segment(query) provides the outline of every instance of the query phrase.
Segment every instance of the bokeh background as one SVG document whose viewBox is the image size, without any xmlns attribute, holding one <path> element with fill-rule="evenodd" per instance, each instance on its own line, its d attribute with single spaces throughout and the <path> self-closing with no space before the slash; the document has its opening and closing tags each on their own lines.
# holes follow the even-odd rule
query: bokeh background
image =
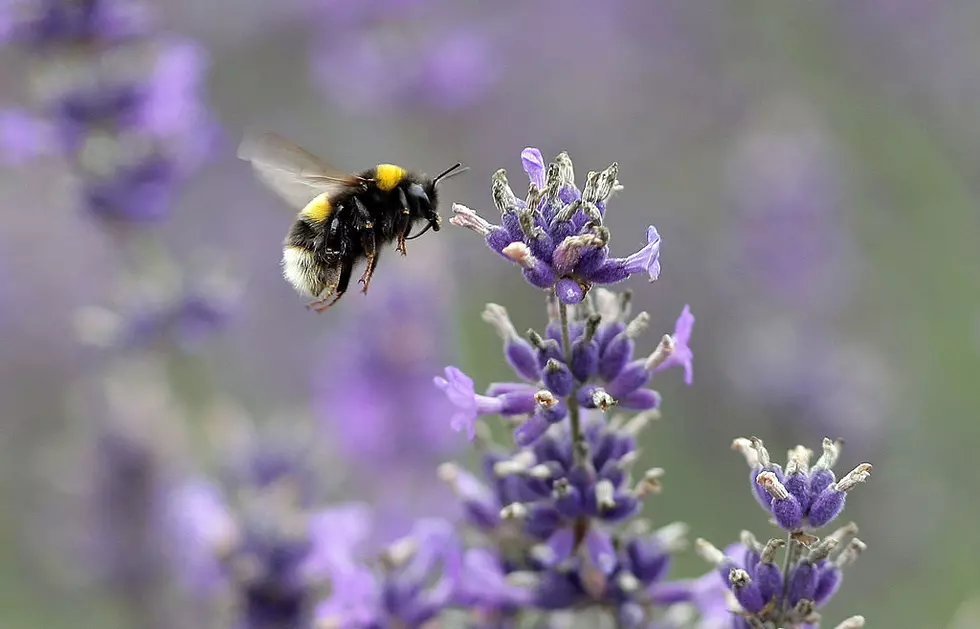
<svg viewBox="0 0 980 629">
<path fill-rule="evenodd" d="M 79 166 L 98 169 L 100 147 L 57 151 L 67 140 L 49 125 L 72 115 L 51 107 L 52 95 L 99 63 L 100 77 L 141 69 L 137 54 L 31 48 L 11 35 L 21 17 L 45 2 L 0 3 L 0 84 L 4 169 L 0 174 L 0 496 L 0 627 L 89 629 L 137 626 L 120 602 L 134 559 L 161 538 L 110 516 L 129 500 L 138 507 L 163 472 L 206 474 L 250 440 L 287 437 L 317 447 L 331 498 L 364 497 L 397 512 L 441 509 L 432 468 L 441 460 L 467 454 L 460 434 L 391 417 L 441 402 L 425 388 L 444 362 L 462 366 L 480 383 L 507 378 L 498 339 L 479 314 L 488 300 L 508 306 L 519 330 L 545 324 L 542 297 L 467 231 L 453 227 L 412 242 L 407 259 L 386 255 L 368 297 L 353 292 L 325 316 L 312 315 L 279 275 L 279 252 L 291 211 L 259 185 L 233 151 L 245 127 L 275 130 L 348 170 L 387 160 L 434 173 L 459 159 L 473 170 L 445 185 L 443 215 L 455 199 L 492 216 L 488 178 L 503 167 L 522 194 L 520 150 L 538 146 L 547 158 L 569 150 L 580 175 L 618 160 L 623 187 L 607 215 L 616 253 L 641 247 L 643 228 L 653 222 L 663 235 L 662 277 L 654 284 L 632 280 L 636 308 L 650 311 L 654 336 L 670 331 L 684 303 L 695 312 L 695 382 L 689 389 L 675 371 L 659 380 L 664 416 L 641 447 L 649 464 L 666 468 L 665 491 L 649 505 L 654 522 L 685 520 L 695 534 L 725 544 L 746 527 L 762 535 L 767 523 L 746 489 L 744 461 L 728 447 L 735 436 L 759 435 L 777 455 L 799 442 L 817 449 L 824 435 L 846 440 L 841 469 L 872 460 L 875 477 L 856 491 L 846 511 L 870 547 L 825 615 L 832 622 L 860 612 L 872 627 L 947 629 L 980 626 L 980 558 L 978 474 L 980 370 L 980 4 L 966 0 L 935 3 L 912 0 L 610 0 L 606 1 L 294 0 L 172 0 L 151 4 L 153 37 L 182 50 L 157 80 L 168 85 L 151 136 L 181 136 L 159 214 L 156 187 L 100 205 L 80 192 Z M 689 552 L 677 564 L 675 576 L 700 575 L 705 565 Z M 392 471 L 422 441 L 413 476 Z M 103 210 L 113 204 L 142 208 L 111 221 Z M 382 363 L 402 376 L 376 376 Z"/>
</svg>

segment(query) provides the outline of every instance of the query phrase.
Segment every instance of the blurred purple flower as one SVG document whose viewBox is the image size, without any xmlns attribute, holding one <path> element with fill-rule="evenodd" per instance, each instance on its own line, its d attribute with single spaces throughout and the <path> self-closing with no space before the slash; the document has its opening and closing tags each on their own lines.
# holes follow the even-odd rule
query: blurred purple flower
<svg viewBox="0 0 980 629">
<path fill-rule="evenodd" d="M 37 527 L 51 527 L 37 537 L 56 549 L 69 550 L 69 562 L 62 551 L 54 558 L 62 566 L 76 566 L 82 579 L 89 585 L 97 585 L 126 615 L 129 623 L 150 629 L 164 629 L 198 622 L 191 611 L 170 595 L 176 574 L 171 559 L 171 537 L 174 531 L 167 517 L 166 498 L 177 478 L 176 424 L 183 420 L 163 380 L 160 365 L 149 361 L 127 361 L 89 385 L 78 389 L 72 405 L 74 427 L 83 431 L 81 457 L 63 456 L 56 460 L 70 467 L 60 467 L 49 460 L 43 470 L 62 491 L 56 492 L 51 507 L 57 510 L 57 516 L 37 523 Z"/>
<path fill-rule="evenodd" d="M 450 287 L 433 278 L 429 270 L 424 278 L 398 272 L 377 280 L 371 291 L 375 298 L 367 300 L 349 320 L 337 323 L 331 330 L 312 380 L 313 405 L 319 421 L 345 462 L 357 471 L 357 495 L 370 496 L 381 519 L 375 529 L 381 543 L 406 534 L 415 517 L 448 515 L 445 511 L 455 506 L 443 487 L 431 484 L 432 471 L 447 455 L 458 450 L 462 443 L 444 427 L 453 405 L 432 386 L 431 375 L 446 357 L 453 333 L 446 295 Z M 418 491 L 417 486 L 431 487 L 427 492 Z"/>
<path fill-rule="evenodd" d="M 355 112 L 387 110 L 397 106 L 452 111 L 472 105 L 483 97 L 495 82 L 498 74 L 491 47 L 490 33 L 484 29 L 460 29 L 458 24 L 446 18 L 459 7 L 444 0 L 388 0 L 370 5 L 346 0 L 320 0 L 321 8 L 318 35 L 313 53 L 315 79 L 329 99 Z"/>
<path fill-rule="evenodd" d="M 827 433 L 844 436 L 850 441 L 880 439 L 882 425 L 890 410 L 889 372 L 871 346 L 842 337 L 836 322 L 848 313 L 861 270 L 859 255 L 847 229 L 847 182 L 840 164 L 847 159 L 807 105 L 783 98 L 762 107 L 758 120 L 751 122 L 736 143 L 728 159 L 730 208 L 733 220 L 721 250 L 726 251 L 720 283 L 739 331 L 730 335 L 723 359 L 738 393 L 805 429 L 813 426 L 817 437 Z M 862 364 L 861 370 L 846 364 L 852 361 Z"/>
<path fill-rule="evenodd" d="M 28 162 L 52 151 L 54 144 L 53 130 L 49 124 L 42 120 L 23 111 L 17 110 L 0 111 L 0 159 L 9 164 L 20 165 Z"/>
<path fill-rule="evenodd" d="M 739 137 L 727 161 L 730 207 L 733 223 L 727 236 L 729 261 L 726 266 L 740 281 L 737 295 L 764 295 L 775 307 L 792 308 L 814 312 L 831 312 L 851 295 L 854 284 L 855 251 L 847 230 L 846 182 L 838 166 L 844 157 L 805 105 L 783 100 L 763 106 L 761 118 Z M 755 284 L 755 290 L 747 290 L 746 283 Z"/>
<path fill-rule="evenodd" d="M 388 627 L 400 627 L 406 629 L 420 629 L 444 610 L 451 601 L 461 575 L 462 547 L 449 523 L 433 519 L 417 521 L 410 535 L 393 544 L 385 553 L 383 574 L 377 574 L 362 565 L 352 564 L 340 566 L 331 575 L 335 586 L 330 598 L 320 604 L 317 610 L 317 626 L 340 629 L 372 629 Z"/>
<path fill-rule="evenodd" d="M 179 621 L 183 613 L 169 610 L 165 595 L 174 577 L 173 567 L 169 560 L 166 540 L 171 532 L 167 525 L 164 509 L 164 496 L 170 482 L 170 464 L 159 447 L 143 435 L 134 434 L 131 427 L 123 430 L 118 422 L 103 422 L 95 429 L 93 454 L 95 468 L 91 488 L 90 517 L 84 531 L 91 554 L 86 571 L 129 613 L 139 618 L 140 625 L 153 629 L 164 629 Z"/>
<path fill-rule="evenodd" d="M 38 65 L 34 73 L 36 112 L 45 125 L 20 117 L 18 130 L 10 125 L 18 122 L 8 115 L 3 135 L 9 160 L 19 160 L 42 151 L 56 151 L 68 158 L 77 177 L 83 206 L 100 219 L 138 224 L 158 221 L 170 214 L 176 184 L 197 169 L 208 150 L 215 131 L 200 94 L 206 66 L 205 53 L 193 44 L 163 36 L 141 4 L 124 0 L 91 0 L 85 3 L 48 0 L 23 0 L 8 15 L 8 41 L 37 56 Z"/>
<path fill-rule="evenodd" d="M 8 0 L 2 12 L 6 28 L 0 28 L 0 35 L 6 34 L 6 40 L 23 45 L 35 50 L 56 49 L 66 44 L 85 44 L 98 39 L 111 44 L 146 35 L 150 26 L 149 16 L 144 7 L 138 3 L 122 0 L 91 0 L 84 2 L 67 2 L 63 0 Z"/>
<path fill-rule="evenodd" d="M 445 357 L 452 334 L 450 315 L 440 285 L 403 274 L 378 280 L 376 299 L 367 301 L 350 320 L 336 325 L 330 334 L 312 385 L 317 415 L 351 461 L 384 460 L 390 465 L 431 467 L 458 446 L 443 426 L 452 406 L 431 388 L 431 374 Z"/>
<path fill-rule="evenodd" d="M 241 294 L 241 285 L 237 280 L 227 275 L 217 259 L 208 259 L 205 264 L 197 264 L 185 272 L 182 281 L 174 282 L 167 278 L 146 279 L 142 281 L 132 278 L 121 286 L 117 298 L 117 303 L 113 308 L 91 307 L 80 310 L 76 318 L 77 331 L 83 342 L 100 347 L 118 350 L 129 350 L 154 346 L 174 346 L 186 351 L 193 351 L 227 326 L 237 313 Z"/>
<path fill-rule="evenodd" d="M 206 599 L 230 591 L 238 617 L 233 626 L 243 629 L 271 629 L 279 627 L 312 628 L 320 593 L 332 573 L 354 564 L 370 524 L 370 514 L 365 506 L 350 504 L 327 508 L 318 507 L 309 486 L 309 472 L 300 456 L 284 457 L 281 451 L 259 447 L 249 459 L 234 466 L 225 489 L 205 480 L 189 480 L 169 495 L 169 516 L 179 551 L 174 555 L 189 591 Z"/>
<path fill-rule="evenodd" d="M 468 228 L 482 235 L 491 249 L 522 268 L 525 279 L 536 288 L 554 289 L 560 301 L 566 304 L 579 304 L 594 284 L 612 284 L 620 282 L 635 274 L 646 273 L 653 282 L 659 275 L 660 236 L 653 226 L 648 227 L 646 246 L 626 258 L 608 258 L 610 233 L 603 223 L 606 205 L 613 193 L 621 187 L 617 179 L 618 167 L 615 163 L 600 173 L 590 173 L 584 189 L 580 191 L 575 184 L 572 162 L 566 153 L 561 153 L 548 168 L 544 188 L 539 188 L 536 182 L 542 178 L 543 159 L 537 149 L 529 148 L 522 151 L 522 162 L 532 183 L 527 200 L 518 199 L 511 189 L 504 171 L 500 169 L 492 178 L 492 193 L 495 206 L 502 212 L 501 225 L 493 225 L 465 206 L 454 204 L 452 224 Z"/>
</svg>

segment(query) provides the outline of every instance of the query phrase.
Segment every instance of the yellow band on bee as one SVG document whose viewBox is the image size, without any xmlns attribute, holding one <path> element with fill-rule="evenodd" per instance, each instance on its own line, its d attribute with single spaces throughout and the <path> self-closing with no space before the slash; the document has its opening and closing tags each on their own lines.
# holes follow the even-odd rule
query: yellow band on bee
<svg viewBox="0 0 980 629">
<path fill-rule="evenodd" d="M 403 168 L 390 164 L 381 164 L 376 167 L 375 177 L 376 183 L 379 189 L 386 192 L 392 190 L 404 179 L 406 172 Z"/>
<path fill-rule="evenodd" d="M 304 217 L 317 222 L 322 222 L 326 220 L 332 212 L 332 206 L 326 192 L 318 195 L 304 207 L 300 214 Z"/>
</svg>

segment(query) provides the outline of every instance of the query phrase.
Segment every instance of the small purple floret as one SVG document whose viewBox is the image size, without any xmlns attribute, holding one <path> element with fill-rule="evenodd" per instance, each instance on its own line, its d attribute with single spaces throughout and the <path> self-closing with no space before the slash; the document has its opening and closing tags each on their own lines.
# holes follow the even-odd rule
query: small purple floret
<svg viewBox="0 0 980 629">
<path fill-rule="evenodd" d="M 676 322 L 674 334 L 672 335 L 673 347 L 672 352 L 664 362 L 655 368 L 653 372 L 659 372 L 677 366 L 683 367 L 685 372 L 684 381 L 689 387 L 693 382 L 693 353 L 689 345 L 695 319 L 690 310 L 690 306 L 686 305 Z"/>
</svg>

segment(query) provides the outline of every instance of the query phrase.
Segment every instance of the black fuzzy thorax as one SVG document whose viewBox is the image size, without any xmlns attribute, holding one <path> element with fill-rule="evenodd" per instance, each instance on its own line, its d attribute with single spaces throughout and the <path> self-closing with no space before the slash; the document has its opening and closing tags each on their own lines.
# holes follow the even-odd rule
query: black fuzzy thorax
<svg viewBox="0 0 980 629">
<path fill-rule="evenodd" d="M 332 268 L 346 259 L 352 266 L 366 257 L 361 231 L 365 228 L 364 221 L 356 206 L 355 199 L 367 210 L 378 253 L 396 240 L 403 225 L 403 195 L 408 202 L 410 231 L 415 234 L 417 225 L 426 223 L 436 210 L 437 192 L 431 178 L 409 171 L 392 190 L 381 190 L 375 181 L 376 169 L 372 168 L 358 174 L 366 182 L 360 188 L 344 190 L 330 199 L 332 211 L 324 221 L 317 221 L 301 215 L 293 224 L 285 240 L 285 245 L 299 247 L 312 252 L 321 263 Z"/>
</svg>

